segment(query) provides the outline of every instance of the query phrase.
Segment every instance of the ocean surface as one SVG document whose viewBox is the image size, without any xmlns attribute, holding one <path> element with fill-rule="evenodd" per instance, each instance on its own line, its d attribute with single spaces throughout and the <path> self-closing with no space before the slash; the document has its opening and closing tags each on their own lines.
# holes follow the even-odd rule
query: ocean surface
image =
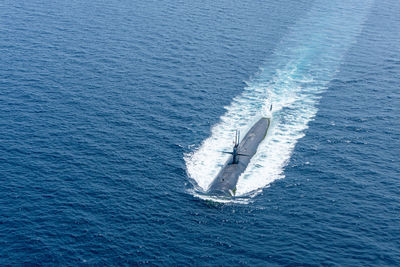
<svg viewBox="0 0 400 267">
<path fill-rule="evenodd" d="M 242 266 L 400 266 L 400 1 L 349 0 L 215 1 L 132 0 L 90 1 L 2 0 L 0 7 L 0 265 L 81 265 Z M 237 184 L 237 197 L 230 199 L 211 198 L 205 192 L 227 157 L 220 151 L 230 149 L 236 128 L 244 133 L 261 115 L 273 118 L 270 131 Z"/>
</svg>

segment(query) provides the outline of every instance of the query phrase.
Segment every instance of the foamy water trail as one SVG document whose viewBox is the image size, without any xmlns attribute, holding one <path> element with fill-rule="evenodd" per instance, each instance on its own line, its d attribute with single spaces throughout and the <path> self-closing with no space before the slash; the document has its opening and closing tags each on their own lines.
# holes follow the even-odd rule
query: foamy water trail
<svg viewBox="0 0 400 267">
<path fill-rule="evenodd" d="M 262 116 L 272 117 L 272 123 L 267 137 L 260 145 L 256 154 L 252 159 L 246 170 L 239 178 L 236 195 L 241 199 L 240 203 L 254 196 L 273 181 L 284 177 L 284 169 L 291 156 L 297 141 L 304 136 L 309 123 L 318 111 L 317 105 L 321 94 L 326 88 L 337 72 L 344 56 L 362 29 L 363 23 L 374 0 L 352 0 L 348 1 L 317 1 L 306 17 L 293 26 L 289 34 L 277 45 L 277 49 L 260 71 L 247 85 L 242 94 L 234 98 L 230 106 L 226 107 L 226 113 L 220 118 L 220 122 L 213 126 L 210 137 L 205 140 L 197 150 L 192 153 L 185 155 L 187 170 L 189 175 L 204 192 L 209 186 L 229 156 L 220 152 L 231 150 L 233 137 L 236 129 L 244 133 Z M 273 111 L 269 114 L 270 101 L 273 105 Z"/>
</svg>

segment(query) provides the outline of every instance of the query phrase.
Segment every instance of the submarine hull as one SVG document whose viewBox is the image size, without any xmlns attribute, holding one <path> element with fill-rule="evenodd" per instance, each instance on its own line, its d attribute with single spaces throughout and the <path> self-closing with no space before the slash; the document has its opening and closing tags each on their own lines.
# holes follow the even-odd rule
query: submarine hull
<svg viewBox="0 0 400 267">
<path fill-rule="evenodd" d="M 251 159 L 255 154 L 260 143 L 262 142 L 266 135 L 270 125 L 270 118 L 262 118 L 258 121 L 253 126 L 247 133 L 241 142 L 238 147 L 238 163 L 232 164 L 233 158 L 231 155 L 214 180 L 211 184 L 207 192 L 208 194 L 213 195 L 222 196 L 226 196 L 230 197 L 235 195 L 236 191 L 236 185 L 240 176 L 246 169 Z"/>
</svg>

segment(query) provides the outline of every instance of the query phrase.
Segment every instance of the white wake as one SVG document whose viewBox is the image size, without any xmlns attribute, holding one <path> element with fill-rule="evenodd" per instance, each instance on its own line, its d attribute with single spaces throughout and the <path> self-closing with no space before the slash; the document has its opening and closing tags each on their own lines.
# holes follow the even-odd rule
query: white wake
<svg viewBox="0 0 400 267">
<path fill-rule="evenodd" d="M 351 1 L 317 1 L 307 15 L 293 26 L 289 34 L 277 45 L 278 49 L 268 58 L 269 63 L 264 65 L 254 79 L 248 82 L 242 94 L 234 98 L 230 106 L 226 107 L 226 113 L 220 118 L 220 122 L 212 127 L 211 136 L 206 139 L 197 150 L 184 156 L 188 174 L 195 182 L 205 192 L 229 156 L 219 151 L 230 151 L 236 128 L 244 133 L 262 116 L 272 117 L 272 122 L 267 137 L 260 145 L 256 154 L 252 159 L 246 170 L 239 178 L 236 195 L 240 197 L 233 201 L 245 203 L 273 181 L 284 177 L 284 169 L 290 159 L 291 155 L 298 140 L 303 137 L 310 121 L 315 117 L 320 94 L 324 92 L 338 70 L 344 56 L 362 29 L 363 23 L 374 1 L 349 0 Z M 203 194 L 194 192 L 198 197 L 207 198 Z M 273 105 L 272 113 L 268 112 L 271 101 Z M 209 198 L 215 201 L 228 201 L 220 199 Z"/>
</svg>

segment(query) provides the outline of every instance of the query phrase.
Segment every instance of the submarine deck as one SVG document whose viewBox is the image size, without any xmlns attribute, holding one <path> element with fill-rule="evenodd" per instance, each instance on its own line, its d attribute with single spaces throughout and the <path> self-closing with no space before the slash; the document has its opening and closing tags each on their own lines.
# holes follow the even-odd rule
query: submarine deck
<svg viewBox="0 0 400 267">
<path fill-rule="evenodd" d="M 238 153 L 245 155 L 238 155 L 239 159 L 237 164 L 232 164 L 232 156 L 230 156 L 224 166 L 211 184 L 208 190 L 208 194 L 216 195 L 231 196 L 235 195 L 236 189 L 236 185 L 239 177 L 245 170 L 251 159 L 255 154 L 260 143 L 262 142 L 266 135 L 270 125 L 270 118 L 262 118 L 258 121 L 257 121 L 247 133 L 238 147 Z"/>
</svg>

